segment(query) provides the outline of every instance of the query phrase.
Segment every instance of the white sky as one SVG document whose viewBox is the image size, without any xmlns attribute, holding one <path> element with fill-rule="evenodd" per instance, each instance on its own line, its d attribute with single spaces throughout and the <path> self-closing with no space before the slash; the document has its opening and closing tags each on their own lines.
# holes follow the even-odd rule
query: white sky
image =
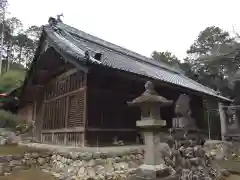
<svg viewBox="0 0 240 180">
<path fill-rule="evenodd" d="M 63 22 L 73 26 L 81 30 L 98 37 L 137 52 L 146 56 L 150 56 L 153 50 L 162 51 L 168 50 L 176 55 L 181 59 L 186 56 L 186 51 L 198 36 L 199 32 L 203 30 L 208 26 L 215 25 L 229 31 L 233 31 L 233 25 L 240 33 L 240 15 L 239 10 L 240 4 L 240 0 L 162 0 L 66 0 L 9 0 L 9 6 L 8 10 L 12 16 L 18 17 L 23 23 L 25 27 L 32 25 L 41 25 L 47 23 L 49 16 L 55 16 L 62 13 L 64 14 Z"/>
</svg>

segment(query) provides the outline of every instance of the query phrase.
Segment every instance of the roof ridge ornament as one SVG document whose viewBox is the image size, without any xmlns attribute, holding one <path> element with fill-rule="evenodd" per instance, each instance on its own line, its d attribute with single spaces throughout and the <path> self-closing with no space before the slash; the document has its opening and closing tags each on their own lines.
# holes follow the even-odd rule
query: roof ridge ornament
<svg viewBox="0 0 240 180">
<path fill-rule="evenodd" d="M 48 24 L 51 26 L 55 26 L 59 23 L 57 22 L 62 22 L 61 17 L 63 17 L 63 13 L 59 15 L 57 15 L 57 19 L 53 17 L 49 17 Z"/>
<path fill-rule="evenodd" d="M 61 19 L 61 17 L 64 17 L 63 13 L 59 14 L 61 15 L 57 15 L 57 21 L 59 22 L 63 22 Z"/>
<path fill-rule="evenodd" d="M 56 26 L 57 24 L 57 20 L 55 19 L 56 18 L 50 17 L 48 21 L 48 24 L 51 26 Z"/>
</svg>

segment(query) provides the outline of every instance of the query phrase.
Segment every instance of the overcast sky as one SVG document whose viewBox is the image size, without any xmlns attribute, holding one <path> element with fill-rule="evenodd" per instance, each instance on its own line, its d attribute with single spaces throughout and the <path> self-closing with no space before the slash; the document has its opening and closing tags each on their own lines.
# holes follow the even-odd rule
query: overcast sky
<svg viewBox="0 0 240 180">
<path fill-rule="evenodd" d="M 181 59 L 186 56 L 186 51 L 197 37 L 200 31 L 204 30 L 208 26 L 215 25 L 232 32 L 233 26 L 240 32 L 240 16 L 239 14 L 240 0 L 163 0 L 9 0 L 9 5 L 8 10 L 12 16 L 18 17 L 23 23 L 25 27 L 32 25 L 41 25 L 47 23 L 49 16 L 55 16 L 62 13 L 64 14 L 63 22 L 95 36 L 111 42 L 147 56 L 150 56 L 153 50 L 162 51 L 169 51 L 175 54 Z"/>
</svg>

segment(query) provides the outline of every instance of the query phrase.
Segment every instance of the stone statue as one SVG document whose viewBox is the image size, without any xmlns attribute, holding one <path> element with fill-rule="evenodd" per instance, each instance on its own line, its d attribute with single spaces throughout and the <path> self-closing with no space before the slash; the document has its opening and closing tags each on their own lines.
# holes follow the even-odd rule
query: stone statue
<svg viewBox="0 0 240 180">
<path fill-rule="evenodd" d="M 175 109 L 175 113 L 177 116 L 178 117 L 174 120 L 173 125 L 176 128 L 196 128 L 195 121 L 191 116 L 192 113 L 190 107 L 190 100 L 189 96 L 185 94 L 181 94 L 176 102 Z"/>
</svg>

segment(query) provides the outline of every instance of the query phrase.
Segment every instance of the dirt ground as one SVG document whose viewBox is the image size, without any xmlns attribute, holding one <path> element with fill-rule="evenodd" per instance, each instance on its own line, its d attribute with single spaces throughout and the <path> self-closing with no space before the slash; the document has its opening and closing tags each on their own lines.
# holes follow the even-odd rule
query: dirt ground
<svg viewBox="0 0 240 180">
<path fill-rule="evenodd" d="M 31 170 L 20 171 L 22 172 L 17 172 L 11 175 L 7 176 L 0 177 L 0 180 L 58 180 L 51 175 L 42 171 L 39 169 L 29 169 Z"/>
</svg>

